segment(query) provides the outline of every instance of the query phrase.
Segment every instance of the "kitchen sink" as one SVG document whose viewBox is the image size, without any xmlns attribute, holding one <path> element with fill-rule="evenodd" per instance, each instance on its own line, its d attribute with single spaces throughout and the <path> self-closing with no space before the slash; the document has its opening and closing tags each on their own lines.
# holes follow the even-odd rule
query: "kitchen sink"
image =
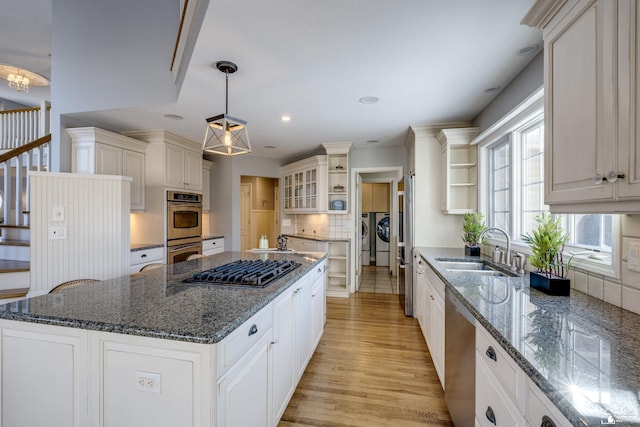
<svg viewBox="0 0 640 427">
<path fill-rule="evenodd" d="M 497 269 L 483 261 L 462 261 L 442 259 L 436 259 L 440 265 L 446 268 L 446 271 L 454 273 L 462 273 L 485 276 L 515 276 L 515 274 L 508 273 Z"/>
</svg>

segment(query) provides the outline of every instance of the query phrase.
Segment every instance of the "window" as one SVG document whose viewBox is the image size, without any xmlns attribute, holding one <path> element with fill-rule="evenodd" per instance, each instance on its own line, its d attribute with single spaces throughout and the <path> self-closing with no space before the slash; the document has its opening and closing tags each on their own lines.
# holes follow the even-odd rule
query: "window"
<svg viewBox="0 0 640 427">
<path fill-rule="evenodd" d="M 539 99 L 534 99 L 522 112 L 513 114 L 502 122 L 494 126 L 497 130 L 480 142 L 482 173 L 486 175 L 480 190 L 486 196 L 481 198 L 480 209 L 484 211 L 488 226 L 502 228 L 511 236 L 514 249 L 523 252 L 528 252 L 528 248 L 520 237 L 536 227 L 535 217 L 542 212 L 549 211 L 549 207 L 544 204 L 544 128 L 542 94 Z M 565 250 L 574 256 L 573 265 L 610 275 L 617 276 L 617 272 L 613 270 L 612 254 L 616 245 L 618 219 L 616 215 L 580 214 L 562 215 L 563 226 L 570 236 L 570 240 L 567 244 Z M 498 241 L 502 239 L 500 233 L 490 237 Z"/>
</svg>

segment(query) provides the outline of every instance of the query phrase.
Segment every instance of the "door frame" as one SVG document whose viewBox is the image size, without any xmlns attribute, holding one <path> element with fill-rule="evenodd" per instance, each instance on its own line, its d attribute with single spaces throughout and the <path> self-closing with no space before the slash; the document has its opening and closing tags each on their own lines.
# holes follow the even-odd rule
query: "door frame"
<svg viewBox="0 0 640 427">
<path fill-rule="evenodd" d="M 378 175 L 373 177 L 367 177 L 365 182 L 385 182 L 390 183 L 390 214 L 391 228 L 390 232 L 391 236 L 389 248 L 390 263 L 389 267 L 396 275 L 395 260 L 398 253 L 399 211 L 397 195 L 397 184 L 403 177 L 404 168 L 401 166 L 389 166 L 385 167 L 373 167 L 351 168 L 350 189 L 350 203 L 353 207 L 354 217 L 352 222 L 354 231 L 351 239 L 356 243 L 350 246 L 350 258 L 355 264 L 350 270 L 349 293 L 356 292 L 358 282 L 360 279 L 362 271 L 362 266 L 359 261 L 358 252 L 362 252 L 361 239 L 361 216 L 356 213 L 361 212 L 362 188 L 356 184 L 361 181 L 361 174 L 367 175 L 372 174 Z"/>
</svg>

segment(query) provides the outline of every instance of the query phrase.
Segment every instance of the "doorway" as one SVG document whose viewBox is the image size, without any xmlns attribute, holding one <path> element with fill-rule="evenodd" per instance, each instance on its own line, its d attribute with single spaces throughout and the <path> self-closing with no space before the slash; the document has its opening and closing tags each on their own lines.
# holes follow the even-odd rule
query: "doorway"
<svg viewBox="0 0 640 427">
<path fill-rule="evenodd" d="M 240 223 L 241 251 L 244 251 L 259 247 L 259 241 L 261 236 L 266 236 L 270 247 L 275 247 L 279 225 L 278 220 L 279 214 L 278 197 L 279 179 L 275 178 L 251 176 L 241 176 L 241 193 L 240 201 L 241 219 Z"/>
<path fill-rule="evenodd" d="M 358 168 L 352 170 L 354 186 L 353 191 L 354 195 L 353 199 L 356 224 L 352 257 L 354 264 L 352 280 L 352 292 L 398 293 L 396 276 L 397 272 L 397 265 L 399 222 L 399 211 L 397 197 L 397 184 L 402 178 L 402 167 L 390 167 L 386 168 Z"/>
</svg>

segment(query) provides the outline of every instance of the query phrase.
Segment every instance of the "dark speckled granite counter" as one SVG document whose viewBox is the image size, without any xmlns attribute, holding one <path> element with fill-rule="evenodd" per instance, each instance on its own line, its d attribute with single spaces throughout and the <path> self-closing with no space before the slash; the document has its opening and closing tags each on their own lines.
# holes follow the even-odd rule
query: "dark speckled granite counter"
<svg viewBox="0 0 640 427">
<path fill-rule="evenodd" d="M 443 280 L 447 289 L 457 295 L 474 316 L 493 336 L 546 395 L 575 426 L 600 426 L 614 420 L 617 426 L 640 426 L 640 316 L 572 289 L 569 297 L 549 296 L 529 287 L 528 277 L 500 277 L 476 276 L 447 272 L 436 260 L 440 258 L 465 259 L 462 249 L 418 248 L 419 253 Z"/>
<path fill-rule="evenodd" d="M 0 318 L 14 320 L 125 334 L 209 344 L 218 342 L 256 313 L 325 258 L 325 253 L 285 254 L 254 254 L 246 252 L 227 252 L 168 266 L 64 291 L 60 293 L 44 295 L 0 306 Z M 301 263 L 300 267 L 264 288 L 243 289 L 220 286 L 183 284 L 181 280 L 192 277 L 194 273 L 233 261 L 239 259 L 277 259 L 294 260 Z"/>
</svg>

